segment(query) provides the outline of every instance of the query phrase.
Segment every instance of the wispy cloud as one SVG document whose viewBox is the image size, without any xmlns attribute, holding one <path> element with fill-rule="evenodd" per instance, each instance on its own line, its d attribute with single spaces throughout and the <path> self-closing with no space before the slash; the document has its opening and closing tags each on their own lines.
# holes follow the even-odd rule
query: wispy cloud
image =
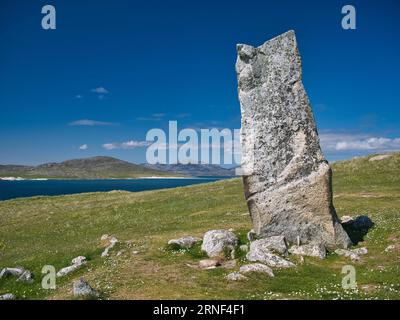
<svg viewBox="0 0 400 320">
<path fill-rule="evenodd" d="M 107 126 L 116 125 L 116 123 L 100 121 L 93 120 L 87 119 L 80 119 L 82 120 L 77 120 L 69 123 L 70 126 Z"/>
<path fill-rule="evenodd" d="M 380 152 L 400 150 L 400 138 L 390 138 L 384 137 L 365 134 L 334 133 L 322 133 L 320 135 L 321 145 L 323 149 L 330 152 L 335 151 L 335 152 L 356 151 L 380 151 Z"/>
<path fill-rule="evenodd" d="M 145 117 L 137 117 L 136 119 L 139 121 L 158 121 L 162 120 L 165 116 L 167 114 L 163 113 L 154 113 L 149 116 Z"/>
<path fill-rule="evenodd" d="M 146 147 L 150 145 L 151 143 L 147 141 L 140 141 L 130 140 L 130 141 L 119 143 L 107 143 L 102 145 L 103 148 L 107 150 L 122 149 L 133 149 L 137 148 Z"/>
<path fill-rule="evenodd" d="M 107 94 L 110 92 L 107 89 L 101 86 L 93 89 L 90 90 L 93 92 L 99 94 Z"/>
<path fill-rule="evenodd" d="M 83 97 L 83 95 L 79 94 L 78 93 L 75 97 L 78 99 L 82 99 Z"/>
<path fill-rule="evenodd" d="M 84 145 L 79 146 L 79 150 L 87 150 L 88 149 L 88 145 L 86 144 L 82 144 Z"/>
</svg>

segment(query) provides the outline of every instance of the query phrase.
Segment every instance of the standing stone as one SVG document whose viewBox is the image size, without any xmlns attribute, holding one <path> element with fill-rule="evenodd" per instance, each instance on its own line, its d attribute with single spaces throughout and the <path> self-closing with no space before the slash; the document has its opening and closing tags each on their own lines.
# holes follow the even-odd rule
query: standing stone
<svg viewBox="0 0 400 320">
<path fill-rule="evenodd" d="M 284 236 L 290 245 L 295 244 L 320 243 L 332 250 L 338 247 L 348 247 L 351 243 L 350 239 L 340 223 L 332 203 L 331 170 L 320 149 L 319 140 L 309 100 L 302 83 L 301 63 L 294 31 L 289 31 L 271 40 L 256 48 L 242 44 L 237 45 L 238 55 L 236 66 L 242 121 L 241 136 L 242 158 L 242 167 L 245 195 L 256 234 L 260 238 L 279 235 Z"/>
</svg>

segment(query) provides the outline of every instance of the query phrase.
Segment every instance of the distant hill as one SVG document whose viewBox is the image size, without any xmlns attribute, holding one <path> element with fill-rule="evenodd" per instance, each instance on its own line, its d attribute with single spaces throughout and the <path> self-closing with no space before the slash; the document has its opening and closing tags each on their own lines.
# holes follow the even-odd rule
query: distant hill
<svg viewBox="0 0 400 320">
<path fill-rule="evenodd" d="M 193 176 L 235 176 L 235 168 L 228 169 L 222 167 L 218 165 L 194 164 L 176 164 L 172 165 L 168 164 L 157 164 L 153 165 L 147 164 L 143 164 L 145 167 L 156 170 L 176 174 L 188 175 Z"/>
<path fill-rule="evenodd" d="M 115 178 L 131 178 L 157 176 L 167 176 L 172 174 L 142 166 L 110 157 L 99 156 L 89 158 L 68 160 L 60 163 L 46 163 L 41 165 L 35 166 L 7 165 L 0 165 L 0 177 L 43 178 L 65 178 L 88 179 Z"/>
</svg>

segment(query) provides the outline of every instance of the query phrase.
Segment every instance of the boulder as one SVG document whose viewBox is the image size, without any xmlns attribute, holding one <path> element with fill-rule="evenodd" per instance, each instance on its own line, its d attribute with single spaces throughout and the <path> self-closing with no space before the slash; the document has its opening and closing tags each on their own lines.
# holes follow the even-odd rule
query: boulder
<svg viewBox="0 0 400 320">
<path fill-rule="evenodd" d="M 206 232 L 203 238 L 203 242 L 201 248 L 201 250 L 205 251 L 209 257 L 213 257 L 224 256 L 225 254 L 234 252 L 234 250 L 238 243 L 238 239 L 236 235 L 232 232 L 227 230 L 213 230 Z"/>
<path fill-rule="evenodd" d="M 319 139 L 310 103 L 302 83 L 301 61 L 294 31 L 289 31 L 271 40 L 256 48 L 245 44 L 237 45 L 238 56 L 236 64 L 239 97 L 241 108 L 241 134 L 242 168 L 245 196 L 254 228 L 258 238 L 280 235 L 285 237 L 289 245 L 297 244 L 298 237 L 301 244 L 320 243 L 333 250 L 338 247 L 348 248 L 352 243 L 339 221 L 332 202 L 331 169 L 320 148 Z"/>
<path fill-rule="evenodd" d="M 83 279 L 79 279 L 81 280 L 74 281 L 73 284 L 73 295 L 76 297 L 92 297 L 96 298 L 99 297 L 99 293 L 89 285 L 90 284 Z"/>
<path fill-rule="evenodd" d="M 34 279 L 33 274 L 28 270 L 23 269 L 25 268 L 20 267 L 17 267 L 13 268 L 5 268 L 1 270 L 0 275 L 0 279 L 4 277 L 11 276 L 17 277 L 17 281 L 22 282 L 29 283 L 33 283 Z"/>
<path fill-rule="evenodd" d="M 272 269 L 265 265 L 260 263 L 253 263 L 255 264 L 250 264 L 244 265 L 240 267 L 240 272 L 242 273 L 246 273 L 255 272 L 262 273 L 266 274 L 271 277 L 275 277 L 274 276 Z"/>
<path fill-rule="evenodd" d="M 201 239 L 191 236 L 186 236 L 176 239 L 172 239 L 168 241 L 168 244 L 171 245 L 175 245 L 183 249 L 188 249 L 194 246 L 197 242 L 201 241 Z"/>
<path fill-rule="evenodd" d="M 285 240 L 286 239 L 282 236 L 272 236 L 270 237 L 261 239 L 253 241 L 250 245 L 250 249 L 255 247 L 269 249 L 267 250 L 273 251 L 280 254 L 285 254 L 285 256 L 288 252 L 288 249 Z"/>
<path fill-rule="evenodd" d="M 359 255 L 355 253 L 350 250 L 342 249 L 339 249 L 335 250 L 335 253 L 341 256 L 347 257 L 351 259 L 353 261 L 358 261 L 360 260 L 360 256 Z"/>
<path fill-rule="evenodd" d="M 292 246 L 289 250 L 289 253 L 297 255 L 306 256 L 316 257 L 321 259 L 325 259 L 326 257 L 326 248 L 321 244 L 305 244 L 307 245 L 302 245 L 298 246 L 296 245 Z"/>
<path fill-rule="evenodd" d="M 271 267 L 284 268 L 294 267 L 295 266 L 292 262 L 288 261 L 273 253 L 268 247 L 264 246 L 262 242 L 253 241 L 250 246 L 250 250 L 246 256 L 247 260 L 254 262 L 257 261 L 264 263 Z"/>
</svg>

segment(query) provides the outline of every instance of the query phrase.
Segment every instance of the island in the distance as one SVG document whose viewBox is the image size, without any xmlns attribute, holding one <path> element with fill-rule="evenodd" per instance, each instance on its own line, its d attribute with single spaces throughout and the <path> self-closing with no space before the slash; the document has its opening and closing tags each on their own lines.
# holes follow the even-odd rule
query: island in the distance
<svg viewBox="0 0 400 320">
<path fill-rule="evenodd" d="M 141 178 L 177 178 L 199 176 L 234 176 L 234 169 L 227 169 L 217 165 L 193 164 L 160 165 L 136 164 L 110 157 L 100 156 L 87 158 L 67 160 L 59 163 L 47 163 L 36 166 L 14 165 L 0 165 L 0 180 L 47 179 L 118 179 Z"/>
</svg>

